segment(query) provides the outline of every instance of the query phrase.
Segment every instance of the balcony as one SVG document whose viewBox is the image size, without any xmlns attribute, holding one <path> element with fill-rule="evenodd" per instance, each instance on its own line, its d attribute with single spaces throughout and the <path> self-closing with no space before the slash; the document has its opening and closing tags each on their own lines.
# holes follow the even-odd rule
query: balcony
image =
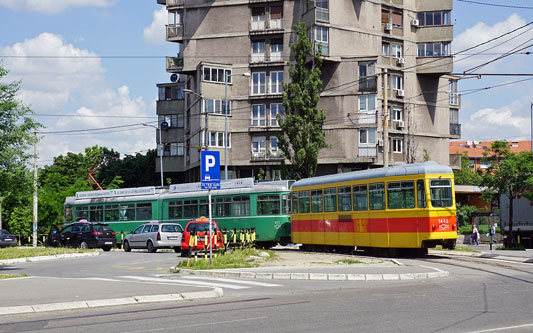
<svg viewBox="0 0 533 333">
<path fill-rule="evenodd" d="M 257 35 L 262 34 L 266 34 L 283 33 L 283 19 L 271 19 L 269 20 L 251 21 L 249 26 L 249 30 L 250 34 Z"/>
<path fill-rule="evenodd" d="M 450 135 L 454 138 L 460 138 L 461 136 L 461 124 L 450 124 Z"/>
<path fill-rule="evenodd" d="M 315 48 L 316 52 L 321 52 L 321 55 L 326 57 L 329 56 L 329 43 L 319 42 L 320 41 L 315 41 Z"/>
<path fill-rule="evenodd" d="M 174 73 L 182 71 L 183 69 L 184 64 L 183 57 L 168 57 L 167 55 L 166 60 L 166 71 L 170 73 Z"/>
<path fill-rule="evenodd" d="M 356 113 L 355 112 L 356 120 L 356 124 L 359 125 L 373 125 L 377 124 L 377 110 L 372 110 L 374 111 L 360 111 Z"/>
<path fill-rule="evenodd" d="M 307 28 L 308 27 L 318 24 L 316 23 L 329 23 L 329 9 L 327 9 L 315 7 L 315 8 L 310 9 L 308 12 L 303 15 L 303 20 Z"/>
<path fill-rule="evenodd" d="M 438 74 L 451 73 L 453 70 L 453 58 L 450 56 L 442 56 L 440 57 L 417 57 L 416 62 L 417 67 L 416 70 L 418 74 Z"/>
<path fill-rule="evenodd" d="M 257 67 L 273 65 L 275 65 L 279 62 L 279 65 L 283 65 L 283 57 L 281 52 L 276 52 L 274 53 L 253 53 L 249 58 L 249 62 L 251 66 Z"/>
<path fill-rule="evenodd" d="M 178 42 L 183 40 L 183 32 L 184 34 L 183 24 L 168 24 L 170 25 L 166 25 L 166 37 L 167 41 L 178 41 Z"/>
<path fill-rule="evenodd" d="M 166 0 L 166 6 L 169 7 L 182 7 L 184 6 L 185 0 Z M 159 3 L 161 0 L 158 0 L 158 4 Z"/>
<path fill-rule="evenodd" d="M 360 146 L 358 149 L 358 157 L 361 158 L 376 158 L 377 156 L 377 149 L 375 145 L 373 146 Z"/>
<path fill-rule="evenodd" d="M 284 156 L 282 151 L 278 150 L 279 151 L 267 151 L 269 152 L 263 151 L 257 152 L 251 151 L 251 161 L 263 161 L 276 160 L 280 160 L 284 158 Z"/>
<path fill-rule="evenodd" d="M 457 93 L 449 93 L 449 104 L 452 106 L 456 107 L 460 107 L 461 103 L 461 95 Z"/>
</svg>

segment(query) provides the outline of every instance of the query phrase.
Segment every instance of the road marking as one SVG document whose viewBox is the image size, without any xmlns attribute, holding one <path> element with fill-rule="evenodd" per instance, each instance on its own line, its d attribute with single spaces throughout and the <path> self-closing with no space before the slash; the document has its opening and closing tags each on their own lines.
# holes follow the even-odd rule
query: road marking
<svg viewBox="0 0 533 333">
<path fill-rule="evenodd" d="M 150 282 L 161 282 L 159 283 L 165 282 L 175 284 L 182 284 L 198 286 L 209 287 L 216 287 L 232 289 L 246 289 L 250 288 L 246 286 L 241 286 L 219 283 L 215 283 L 204 281 L 197 281 L 178 279 L 169 279 L 155 278 L 136 276 L 119 276 L 119 278 L 133 279 L 136 280 Z"/>
<path fill-rule="evenodd" d="M 445 272 L 442 270 L 434 267 L 421 265 L 419 266 L 422 267 L 432 269 L 437 271 L 438 272 Z"/>
<path fill-rule="evenodd" d="M 261 319 L 266 319 L 269 317 L 257 317 L 253 318 L 247 318 L 231 320 L 205 323 L 201 323 L 190 325 L 181 325 L 178 327 L 183 328 L 187 328 L 203 326 L 230 323 L 240 322 L 247 321 L 251 321 Z M 162 328 L 152 329 L 137 331 L 126 331 L 123 333 L 134 333 L 149 332 L 153 332 L 171 330 L 175 330 L 176 328 L 177 327 L 172 327 L 170 328 Z"/>
<path fill-rule="evenodd" d="M 86 278 L 81 278 L 79 279 L 87 280 L 104 281 L 117 282 L 121 282 L 121 280 L 107 278 L 91 277 L 84 277 Z"/>
<path fill-rule="evenodd" d="M 246 284 L 258 286 L 271 287 L 275 287 L 282 286 L 284 285 L 259 282 L 251 281 L 239 280 L 223 278 L 215 278 L 191 276 L 184 276 L 181 278 L 188 279 L 201 279 L 218 281 L 225 282 L 233 283 Z"/>
<path fill-rule="evenodd" d="M 470 332 L 471 333 L 478 333 L 489 332 L 504 331 L 512 329 L 522 328 L 527 327 L 532 327 L 533 325 L 533 324 L 525 324 L 523 325 L 509 326 L 505 327 L 489 329 L 485 330 L 481 330 Z"/>
</svg>

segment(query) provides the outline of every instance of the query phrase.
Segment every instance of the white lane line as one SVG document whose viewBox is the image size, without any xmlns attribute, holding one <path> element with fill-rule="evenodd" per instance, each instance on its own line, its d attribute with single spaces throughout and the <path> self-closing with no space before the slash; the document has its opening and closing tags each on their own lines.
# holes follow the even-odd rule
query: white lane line
<svg viewBox="0 0 533 333">
<path fill-rule="evenodd" d="M 79 278 L 83 280 L 89 280 L 102 281 L 119 282 L 123 282 L 120 280 L 107 278 L 93 277 L 87 277 L 83 278 Z"/>
<path fill-rule="evenodd" d="M 470 332 L 471 333 L 481 333 L 488 332 L 505 331 L 513 329 L 516 329 L 528 327 L 533 327 L 533 324 L 523 324 L 525 325 L 520 325 L 503 327 L 490 329 L 474 331 Z"/>
<path fill-rule="evenodd" d="M 244 286 L 239 286 L 227 284 L 220 283 L 216 283 L 208 282 L 177 279 L 167 279 L 155 278 L 136 276 L 118 276 L 121 278 L 131 279 L 150 282 L 162 283 L 164 282 L 178 284 L 185 284 L 199 286 L 218 287 L 222 288 L 235 289 L 247 289 L 250 287 Z"/>
<path fill-rule="evenodd" d="M 231 320 L 205 323 L 201 323 L 190 325 L 181 325 L 178 327 L 183 328 L 189 328 L 202 326 L 213 325 L 238 322 L 251 321 L 261 319 L 266 319 L 269 317 L 256 317 L 254 318 L 247 318 Z M 149 332 L 153 332 L 170 330 L 174 330 L 177 328 L 175 327 L 171 327 L 169 328 L 162 328 L 152 329 L 137 331 L 126 331 L 123 333 L 134 333 Z"/>
<path fill-rule="evenodd" d="M 214 278 L 199 276 L 184 276 L 181 278 L 188 279 L 193 279 L 208 280 L 225 282 L 232 283 L 245 284 L 257 286 L 271 287 L 275 287 L 282 286 L 284 285 L 267 283 L 260 282 L 240 280 L 231 279 L 223 278 Z"/>
<path fill-rule="evenodd" d="M 425 266 L 421 265 L 419 266 L 422 267 L 432 269 L 437 271 L 438 272 L 444 272 L 443 270 L 433 267 L 429 266 Z"/>
</svg>

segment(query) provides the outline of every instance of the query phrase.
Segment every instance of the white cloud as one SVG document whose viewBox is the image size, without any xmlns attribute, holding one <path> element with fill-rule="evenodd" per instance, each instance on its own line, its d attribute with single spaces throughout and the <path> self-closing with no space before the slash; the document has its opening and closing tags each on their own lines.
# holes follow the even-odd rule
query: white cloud
<svg viewBox="0 0 533 333">
<path fill-rule="evenodd" d="M 49 15 L 56 14 L 70 7 L 82 7 L 86 6 L 101 7 L 106 7 L 112 5 L 116 0 L 0 0 L 0 5 L 11 9 L 18 10 L 33 11 Z"/>
<path fill-rule="evenodd" d="M 38 114 L 71 114 L 90 117 L 37 117 L 46 127 L 42 132 L 51 132 L 80 130 L 76 132 L 63 135 L 45 134 L 38 146 L 40 159 L 49 162 L 55 156 L 69 152 L 83 152 L 86 147 L 97 145 L 112 148 L 121 153 L 131 153 L 155 148 L 155 130 L 139 125 L 133 127 L 110 129 L 99 132 L 85 132 L 81 130 L 86 129 L 111 127 L 153 121 L 155 117 L 152 100 L 146 103 L 142 97 L 131 96 L 129 88 L 126 84 L 114 90 L 107 82 L 106 72 L 98 55 L 88 50 L 79 49 L 65 41 L 61 36 L 49 33 L 43 33 L 36 37 L 5 47 L 0 47 L 0 54 L 20 56 L 15 58 L 6 58 L 2 66 L 10 70 L 7 81 L 22 80 L 18 98 L 28 105 Z M 35 58 L 31 55 L 47 55 L 47 58 Z M 96 117 L 94 116 L 121 116 L 119 117 Z M 149 119 L 135 117 L 154 117 Z"/>
<path fill-rule="evenodd" d="M 162 44 L 166 43 L 166 35 L 165 26 L 167 23 L 167 11 L 165 7 L 164 7 L 159 10 L 153 12 L 153 19 L 151 25 L 143 30 L 143 36 L 146 41 L 152 44 Z"/>
<path fill-rule="evenodd" d="M 479 65 L 515 48 L 520 48 L 530 44 L 531 38 L 533 38 L 533 28 L 529 26 L 484 45 L 465 52 L 466 56 L 456 56 L 454 65 L 456 70 L 462 71 L 473 67 Z M 479 22 L 457 35 L 454 39 L 452 48 L 454 52 L 458 52 L 473 46 L 492 39 L 526 24 L 526 20 L 521 17 L 517 14 L 512 14 L 504 21 L 498 22 L 493 25 L 488 25 L 483 22 Z M 483 68 L 484 71 L 496 68 L 501 72 L 503 65 L 513 66 L 511 59 L 516 60 L 525 55 L 516 55 L 505 58 L 507 60 L 499 60 Z M 492 55 L 478 56 L 468 56 L 484 50 Z M 524 43 L 526 44 L 519 46 Z"/>
</svg>

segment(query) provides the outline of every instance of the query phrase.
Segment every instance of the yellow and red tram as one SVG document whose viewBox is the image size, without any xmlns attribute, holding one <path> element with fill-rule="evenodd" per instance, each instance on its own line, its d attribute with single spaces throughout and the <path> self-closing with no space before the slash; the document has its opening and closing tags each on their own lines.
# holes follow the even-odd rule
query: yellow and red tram
<svg viewBox="0 0 533 333">
<path fill-rule="evenodd" d="M 450 167 L 431 162 L 374 169 L 303 179 L 294 183 L 291 188 L 291 234 L 293 243 L 301 243 L 304 249 L 320 248 L 324 246 L 333 247 L 356 247 L 360 249 L 425 249 L 441 245 L 445 248 L 454 248 L 457 237 L 457 228 L 453 178 L 453 173 Z"/>
</svg>

